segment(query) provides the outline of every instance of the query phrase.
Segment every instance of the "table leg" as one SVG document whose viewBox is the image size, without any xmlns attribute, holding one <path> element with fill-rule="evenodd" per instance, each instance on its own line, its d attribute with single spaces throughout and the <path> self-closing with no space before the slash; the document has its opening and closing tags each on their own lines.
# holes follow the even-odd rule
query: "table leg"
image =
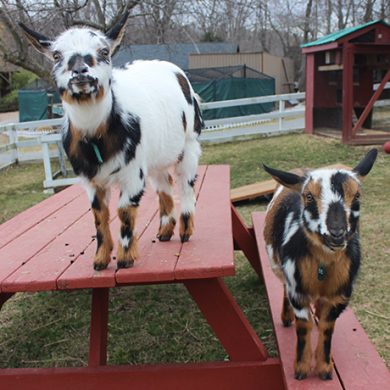
<svg viewBox="0 0 390 390">
<path fill-rule="evenodd" d="M 258 275 L 262 280 L 262 276 L 261 265 L 260 260 L 255 238 L 252 230 L 248 228 L 242 218 L 233 204 L 231 206 L 232 219 L 233 237 L 234 243 L 237 248 L 241 249 Z"/>
<path fill-rule="evenodd" d="M 14 295 L 14 293 L 2 292 L 4 293 L 0 293 L 0 309 L 1 309 L 4 303 Z"/>
<path fill-rule="evenodd" d="M 268 355 L 264 346 L 258 337 L 240 308 L 221 278 L 210 278 L 208 279 L 197 279 L 184 281 L 184 284 L 197 304 L 223 346 L 229 355 L 231 361 L 262 361 L 266 360 Z"/>
<path fill-rule="evenodd" d="M 90 342 L 89 353 L 88 366 L 93 367 L 104 365 L 106 365 L 107 357 L 107 342 L 108 322 L 109 288 L 93 288 L 92 291 L 91 322 L 90 329 Z"/>
</svg>

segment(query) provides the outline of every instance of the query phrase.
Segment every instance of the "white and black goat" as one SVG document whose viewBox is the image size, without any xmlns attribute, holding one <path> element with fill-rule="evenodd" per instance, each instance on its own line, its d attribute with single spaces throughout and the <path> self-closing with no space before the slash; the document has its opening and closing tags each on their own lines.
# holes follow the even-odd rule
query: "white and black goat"
<svg viewBox="0 0 390 390">
<path fill-rule="evenodd" d="M 197 99 L 183 71 L 171 63 L 160 61 L 137 61 L 120 68 L 111 68 L 111 54 L 123 36 L 128 16 L 126 13 L 107 34 L 88 28 L 71 28 L 52 40 L 20 24 L 25 34 L 34 47 L 54 62 L 53 75 L 61 97 L 65 115 L 65 123 L 63 133 L 63 145 L 74 170 L 81 178 L 91 202 L 95 219 L 97 242 L 97 250 L 93 267 L 98 270 L 106 268 L 110 260 L 113 243 L 110 232 L 108 203 L 111 184 L 118 185 L 120 190 L 118 213 L 121 223 L 117 262 L 117 268 L 131 267 L 137 256 L 137 240 L 134 230 L 138 206 L 144 191 L 146 175 L 150 178 L 159 195 L 160 211 L 160 225 L 158 236 L 160 241 L 170 240 L 176 224 L 172 194 L 173 179 L 167 170 L 174 165 L 181 191 L 180 237 L 182 242 L 187 241 L 193 232 L 195 204 L 194 186 L 199 157 L 201 152 L 198 139 L 203 123 Z"/>
<path fill-rule="evenodd" d="M 300 175 L 281 171 L 264 166 L 265 170 L 282 185 L 277 190 L 267 210 L 264 234 L 267 250 L 273 271 L 284 283 L 283 307 L 281 317 L 284 326 L 290 326 L 295 316 L 297 342 L 294 366 L 296 379 L 305 379 L 310 371 L 312 353 L 310 344 L 312 324 L 309 304 L 314 303 L 318 320 L 319 337 L 316 352 L 316 371 L 321 379 L 331 379 L 333 366 L 331 355 L 331 341 L 336 319 L 348 304 L 352 293 L 353 284 L 360 266 L 360 251 L 358 225 L 359 220 L 361 180 L 369 173 L 377 157 L 377 149 L 372 149 L 353 170 L 319 169 Z"/>
</svg>

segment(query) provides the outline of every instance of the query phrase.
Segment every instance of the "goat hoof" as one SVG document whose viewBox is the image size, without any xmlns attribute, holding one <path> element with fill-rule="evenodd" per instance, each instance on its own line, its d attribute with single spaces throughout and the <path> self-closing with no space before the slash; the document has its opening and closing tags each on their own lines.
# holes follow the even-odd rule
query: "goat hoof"
<svg viewBox="0 0 390 390">
<path fill-rule="evenodd" d="M 181 241 L 182 243 L 187 242 L 189 241 L 190 235 L 188 234 L 182 234 L 184 235 L 180 235 Z"/>
<path fill-rule="evenodd" d="M 108 264 L 104 263 L 94 263 L 93 266 L 94 270 L 99 271 L 103 270 L 107 268 Z"/>
<path fill-rule="evenodd" d="M 283 320 L 282 322 L 284 327 L 290 327 L 292 325 L 292 321 L 290 320 Z"/>
<path fill-rule="evenodd" d="M 170 240 L 172 236 L 170 235 L 159 235 L 158 238 L 160 242 L 165 242 L 170 241 Z"/>
<path fill-rule="evenodd" d="M 307 378 L 307 374 L 301 371 L 297 371 L 296 373 L 295 371 L 295 379 L 299 380 L 303 380 L 303 379 Z"/>
<path fill-rule="evenodd" d="M 319 373 L 319 378 L 323 380 L 331 380 L 332 378 L 332 372 L 321 372 L 323 373 Z"/>
<path fill-rule="evenodd" d="M 117 269 L 125 268 L 129 268 L 133 267 L 134 263 L 134 261 L 132 260 L 127 261 L 125 260 L 119 260 L 117 263 Z"/>
</svg>

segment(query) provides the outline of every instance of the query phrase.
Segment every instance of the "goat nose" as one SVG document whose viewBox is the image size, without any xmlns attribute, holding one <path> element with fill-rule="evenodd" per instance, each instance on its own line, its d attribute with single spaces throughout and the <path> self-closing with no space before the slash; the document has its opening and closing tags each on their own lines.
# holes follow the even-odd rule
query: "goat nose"
<svg viewBox="0 0 390 390">
<path fill-rule="evenodd" d="M 85 65 L 81 65 L 83 66 L 76 67 L 72 69 L 72 74 L 73 76 L 77 76 L 82 75 L 88 73 L 88 67 Z"/>
<path fill-rule="evenodd" d="M 335 228 L 330 228 L 329 231 L 330 235 L 331 233 L 332 238 L 337 239 L 343 238 L 345 234 L 345 230 L 346 229 L 337 227 Z"/>
</svg>

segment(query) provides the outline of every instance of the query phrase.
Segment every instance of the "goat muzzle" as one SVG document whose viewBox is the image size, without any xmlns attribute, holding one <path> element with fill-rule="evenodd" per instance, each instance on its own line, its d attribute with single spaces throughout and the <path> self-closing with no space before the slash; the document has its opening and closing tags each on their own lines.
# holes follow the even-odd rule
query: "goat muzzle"
<svg viewBox="0 0 390 390">
<path fill-rule="evenodd" d="M 324 234 L 322 237 L 324 242 L 327 247 L 334 251 L 342 250 L 346 248 L 347 242 L 347 235 L 345 230 L 340 230 L 340 229 L 336 232 L 337 231 L 330 230 L 330 234 Z"/>
</svg>

